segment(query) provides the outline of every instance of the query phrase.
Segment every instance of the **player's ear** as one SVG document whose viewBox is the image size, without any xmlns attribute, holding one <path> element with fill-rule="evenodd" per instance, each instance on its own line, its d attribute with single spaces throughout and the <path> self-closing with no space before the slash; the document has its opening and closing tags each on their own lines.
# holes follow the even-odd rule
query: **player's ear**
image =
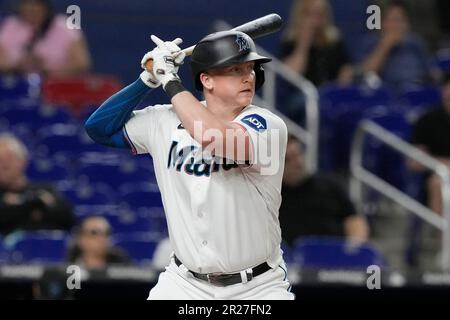
<svg viewBox="0 0 450 320">
<path fill-rule="evenodd" d="M 200 80 L 204 88 L 211 90 L 213 86 L 213 80 L 210 74 L 205 73 L 201 73 L 200 76 Z"/>
</svg>

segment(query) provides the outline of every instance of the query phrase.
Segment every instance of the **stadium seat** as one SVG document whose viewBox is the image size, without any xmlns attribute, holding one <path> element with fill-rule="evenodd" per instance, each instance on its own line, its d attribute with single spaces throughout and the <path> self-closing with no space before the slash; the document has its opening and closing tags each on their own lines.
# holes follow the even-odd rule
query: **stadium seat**
<svg viewBox="0 0 450 320">
<path fill-rule="evenodd" d="M 93 105 L 99 105 L 112 95 L 120 90 L 122 86 L 119 80 L 115 76 L 97 75 L 84 76 L 67 78 L 48 77 L 44 82 L 42 88 L 42 93 L 44 101 L 47 103 L 67 106 L 73 112 L 75 116 L 79 116 L 82 114 L 83 108 Z"/>
<path fill-rule="evenodd" d="M 285 262 L 285 263 L 289 264 L 293 262 L 294 262 L 292 249 L 287 242 L 283 241 L 281 243 L 281 248 L 283 252 L 283 258 Z"/>
<path fill-rule="evenodd" d="M 110 224 L 114 233 L 124 233 L 147 232 L 156 232 L 162 234 L 167 234 L 167 227 L 164 219 L 147 214 L 141 210 L 135 210 L 131 209 L 127 206 L 121 206 L 113 204 L 99 205 L 92 204 L 94 205 L 76 205 L 75 208 L 77 224 L 79 223 L 88 216 L 97 215 L 104 217 Z"/>
<path fill-rule="evenodd" d="M 69 179 L 71 175 L 69 169 L 65 166 L 61 165 L 49 158 L 38 158 L 36 159 L 32 159 L 27 169 L 27 175 L 31 180 L 36 181 L 43 181 L 54 182 Z"/>
<path fill-rule="evenodd" d="M 300 238 L 295 241 L 294 246 L 294 261 L 304 268 L 319 268 L 342 269 L 353 269 L 366 268 L 370 265 L 384 266 L 384 261 L 380 253 L 374 248 L 368 244 L 356 244 L 344 240 L 331 238 L 313 238 Z"/>
<path fill-rule="evenodd" d="M 35 99 L 39 98 L 40 93 L 41 77 L 37 74 L 30 74 L 26 76 L 21 76 L 13 75 L 7 74 L 9 75 L 0 75 L 0 100 L 4 101 L 8 101 L 26 98 L 31 98 Z"/>
<path fill-rule="evenodd" d="M 100 183 L 91 184 L 87 184 L 82 182 L 78 183 L 76 182 L 59 189 L 75 206 L 84 205 L 92 206 L 93 205 L 105 206 L 106 205 L 113 205 L 114 203 L 115 192 L 107 185 Z"/>
<path fill-rule="evenodd" d="M 150 220 L 150 225 L 152 231 L 168 235 L 167 222 L 165 213 L 163 207 L 141 207 L 136 210 L 138 216 Z"/>
<path fill-rule="evenodd" d="M 153 207 L 162 207 L 161 195 L 158 188 L 156 184 L 152 183 L 147 183 L 131 183 L 120 186 L 119 191 L 121 201 L 126 202 L 130 207 L 135 208 L 139 208 L 144 207 L 148 208 Z"/>
<path fill-rule="evenodd" d="M 85 177 L 92 183 L 99 182 L 107 184 L 114 188 L 127 183 L 138 183 L 142 181 L 154 180 L 153 171 L 149 169 L 142 169 L 137 165 L 129 154 L 97 152 L 99 153 L 89 152 L 82 155 L 79 160 L 79 165 L 77 175 Z"/>
<path fill-rule="evenodd" d="M 406 118 L 410 124 L 414 124 L 424 113 L 437 106 L 438 106 L 441 100 L 439 88 L 432 86 L 417 86 L 419 87 L 414 87 L 407 90 L 400 96 L 398 101 L 400 109 L 404 114 Z"/>
<path fill-rule="evenodd" d="M 8 253 L 4 245 L 2 236 L 0 236 L 0 264 L 6 263 L 8 260 Z"/>
<path fill-rule="evenodd" d="M 46 127 L 43 127 L 38 131 L 37 136 L 40 150 L 39 153 L 43 156 L 55 156 L 58 154 L 64 154 L 70 158 L 74 158 L 80 154 L 84 149 L 79 137 L 79 127 L 71 124 L 54 124 Z"/>
<path fill-rule="evenodd" d="M 104 216 L 108 221 L 114 231 L 119 233 L 142 232 L 146 232 L 157 231 L 152 226 L 152 219 L 149 217 L 145 217 L 141 216 L 135 212 L 131 211 L 125 212 L 119 209 L 115 214 L 109 214 Z"/>
<path fill-rule="evenodd" d="M 47 126 L 60 123 L 61 124 L 69 124 L 74 120 L 70 113 L 69 113 L 61 107 L 45 105 L 42 105 L 39 109 L 40 121 L 40 125 L 43 126 Z"/>
<path fill-rule="evenodd" d="M 450 50 L 449 48 L 445 48 L 445 49 L 438 50 L 437 54 L 436 55 L 436 59 L 437 65 L 444 73 L 448 73 L 450 70 Z"/>
<path fill-rule="evenodd" d="M 366 141 L 364 152 L 364 156 L 363 163 L 367 168 L 386 181 L 398 188 L 405 191 L 407 186 L 407 181 L 406 179 L 409 174 L 406 167 L 405 158 L 402 154 L 383 143 L 379 139 L 369 136 Z M 393 109 L 388 106 L 377 110 L 372 110 L 365 113 L 364 118 L 369 119 L 403 140 L 408 140 L 411 133 L 411 127 L 402 111 Z"/>
<path fill-rule="evenodd" d="M 22 233 L 18 240 L 13 244 L 9 250 L 10 256 L 11 263 L 54 263 L 63 262 L 65 258 L 68 239 L 68 235 L 62 231 L 38 231 L 36 232 L 26 232 Z"/>
<path fill-rule="evenodd" d="M 103 183 L 108 185 L 112 187 L 119 185 L 123 182 L 124 178 L 121 172 L 121 168 L 120 164 L 108 164 L 81 164 L 77 172 L 78 176 L 88 178 L 90 183 Z"/>
<path fill-rule="evenodd" d="M 159 242 L 163 237 L 160 233 L 153 233 L 145 232 L 143 233 L 132 233 L 116 234 L 114 237 L 114 244 L 120 247 L 125 250 L 133 261 L 138 264 L 151 264 L 154 252 Z"/>
<path fill-rule="evenodd" d="M 386 88 L 370 89 L 363 86 L 353 86 L 344 88 L 334 85 L 327 85 L 320 88 L 320 142 L 319 156 L 321 169 L 326 170 L 347 170 L 349 161 L 349 152 L 353 135 L 360 120 L 364 118 L 364 113 L 381 105 L 388 105 L 392 99 L 390 92 Z"/>
<path fill-rule="evenodd" d="M 40 125 L 40 118 L 39 107 L 38 105 L 26 106 L 21 106 L 13 103 L 6 105 L 0 109 L 0 121 L 4 123 L 8 127 L 12 128 L 16 126 L 21 125 L 25 126 L 35 131 Z"/>
<path fill-rule="evenodd" d="M 371 89 L 361 85 L 357 85 L 349 87 L 343 87 L 332 84 L 326 85 L 320 88 L 319 92 L 320 96 L 320 106 L 321 110 L 325 111 L 327 116 L 330 112 L 333 116 L 337 113 L 346 112 L 346 108 L 354 109 L 355 106 L 360 106 L 366 108 L 379 105 L 388 105 L 392 98 L 391 94 L 387 88 L 381 87 L 377 89 Z"/>
<path fill-rule="evenodd" d="M 432 86 L 415 86 L 417 87 L 412 87 L 404 91 L 399 98 L 400 102 L 405 103 L 408 107 L 425 106 L 432 106 L 438 104 L 440 101 L 440 92 L 438 87 Z"/>
</svg>

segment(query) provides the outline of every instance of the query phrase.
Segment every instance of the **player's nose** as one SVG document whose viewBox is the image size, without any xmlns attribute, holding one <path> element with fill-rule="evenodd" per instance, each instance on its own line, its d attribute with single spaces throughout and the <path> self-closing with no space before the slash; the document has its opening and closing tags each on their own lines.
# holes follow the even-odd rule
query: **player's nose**
<svg viewBox="0 0 450 320">
<path fill-rule="evenodd" d="M 253 82 L 255 79 L 255 74 L 254 70 L 250 70 L 252 71 L 246 72 L 244 73 L 243 80 L 245 82 Z"/>
</svg>

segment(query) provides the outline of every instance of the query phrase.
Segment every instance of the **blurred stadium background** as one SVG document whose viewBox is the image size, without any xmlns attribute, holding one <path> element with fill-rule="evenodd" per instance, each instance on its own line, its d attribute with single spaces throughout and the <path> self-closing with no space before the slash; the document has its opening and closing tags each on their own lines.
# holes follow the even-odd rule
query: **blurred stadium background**
<svg viewBox="0 0 450 320">
<path fill-rule="evenodd" d="M 82 126 L 83 122 L 102 101 L 124 85 L 135 80 L 140 72 L 139 60 L 151 46 L 150 33 L 165 39 L 182 37 L 186 46 L 193 44 L 213 29 L 219 19 L 233 26 L 275 11 L 287 20 L 292 2 L 287 0 L 234 1 L 218 0 L 208 5 L 203 1 L 125 1 L 59 0 L 52 1 L 57 12 L 64 13 L 69 4 L 77 4 L 81 9 L 81 22 L 93 60 L 92 74 L 62 81 L 34 74 L 22 75 L 0 74 L 0 131 L 14 133 L 28 146 L 31 156 L 27 173 L 31 180 L 52 182 L 72 203 L 78 220 L 93 213 L 105 216 L 113 227 L 115 243 L 125 248 L 135 265 L 124 268 L 113 267 L 104 272 L 89 274 L 82 290 L 73 293 L 74 298 L 145 298 L 158 274 L 152 263 L 153 252 L 159 241 L 167 236 L 167 227 L 150 159 L 96 145 L 87 136 Z M 439 89 L 433 84 L 415 87 L 396 95 L 386 86 L 374 87 L 364 83 L 342 88 L 332 83 L 317 88 L 301 80 L 298 89 L 303 90 L 314 115 L 304 126 L 310 137 L 307 147 L 308 166 L 313 171 L 335 173 L 352 190 L 353 200 L 368 219 L 371 231 L 370 241 L 363 245 L 354 245 L 341 240 L 300 239 L 292 246 L 283 245 L 294 292 L 300 297 L 312 288 L 344 287 L 366 289 L 367 266 L 374 264 L 381 266 L 382 288 L 418 288 L 432 286 L 450 286 L 449 264 L 441 261 L 435 250 L 449 249 L 436 244 L 435 228 L 403 205 L 395 193 L 393 198 L 376 191 L 378 184 L 370 183 L 359 189 L 360 171 L 350 166 L 350 159 L 359 151 L 351 146 L 356 129 L 363 119 L 379 125 L 359 132 L 371 132 L 362 145 L 362 165 L 404 194 L 418 199 L 415 181 L 407 172 L 403 155 L 382 141 L 391 134 L 407 142 L 416 117 L 439 102 Z M 62 298 L 65 284 L 64 279 L 66 249 L 71 240 L 71 234 L 61 231 L 40 231 L 36 232 L 20 232 L 0 238 L 0 298 L 33 299 L 33 284 L 39 283 L 48 287 L 48 297 Z M 335 23 L 341 30 L 350 53 L 355 55 L 359 42 L 365 33 L 366 11 L 369 1 L 331 0 Z M 286 81 L 269 66 L 265 88 L 259 98 L 262 105 L 277 105 L 277 87 Z M 256 41 L 260 47 L 278 57 L 281 32 Z M 450 56 L 442 48 L 434 54 L 436 66 L 447 72 L 450 67 Z M 144 106 L 167 100 L 162 92 L 154 92 L 140 105 Z M 9 14 L 14 1 L 0 0 L 0 22 Z M 193 88 L 188 68 L 183 68 L 181 75 L 189 88 Z M 418 226 L 422 226 L 424 241 L 417 245 Z M 289 121 L 291 132 L 302 135 L 294 121 Z M 439 220 L 438 227 L 446 230 L 444 221 Z M 415 265 L 413 259 L 419 259 L 423 262 Z"/>
</svg>

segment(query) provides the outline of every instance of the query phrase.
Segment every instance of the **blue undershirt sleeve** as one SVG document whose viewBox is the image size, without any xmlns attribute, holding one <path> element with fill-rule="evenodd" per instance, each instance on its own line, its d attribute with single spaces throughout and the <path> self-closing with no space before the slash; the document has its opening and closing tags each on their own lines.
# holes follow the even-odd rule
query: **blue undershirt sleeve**
<svg viewBox="0 0 450 320">
<path fill-rule="evenodd" d="M 122 129 L 131 116 L 132 112 L 138 104 L 151 89 L 143 83 L 141 79 L 137 80 L 109 98 L 91 115 L 85 123 L 85 129 L 88 135 L 96 142 L 103 145 L 119 148 L 132 149 Z"/>
</svg>

